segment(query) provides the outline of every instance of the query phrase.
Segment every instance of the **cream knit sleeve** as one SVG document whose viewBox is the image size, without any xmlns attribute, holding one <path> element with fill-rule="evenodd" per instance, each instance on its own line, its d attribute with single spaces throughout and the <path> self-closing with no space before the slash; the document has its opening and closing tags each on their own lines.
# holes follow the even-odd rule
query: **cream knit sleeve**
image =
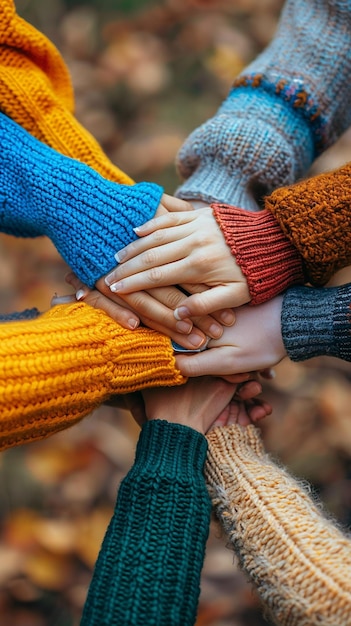
<svg viewBox="0 0 351 626">
<path fill-rule="evenodd" d="M 267 613 L 276 625 L 283 626 L 351 626 L 351 540 L 333 523 L 326 518 L 305 489 L 282 468 L 275 464 L 264 450 L 258 430 L 252 425 L 246 428 L 236 425 L 224 428 L 217 428 L 208 435 L 209 451 L 205 470 L 206 478 L 216 513 L 222 524 L 239 559 L 242 568 L 257 588 Z"/>
</svg>

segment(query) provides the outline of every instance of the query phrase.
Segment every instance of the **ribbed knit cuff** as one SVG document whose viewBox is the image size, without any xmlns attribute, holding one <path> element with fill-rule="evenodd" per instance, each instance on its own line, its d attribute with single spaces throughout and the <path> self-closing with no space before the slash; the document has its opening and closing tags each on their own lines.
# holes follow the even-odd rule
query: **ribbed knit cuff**
<svg viewBox="0 0 351 626">
<path fill-rule="evenodd" d="M 236 87 L 232 90 L 215 115 L 192 133 L 181 148 L 177 157 L 177 168 L 184 181 L 176 191 L 176 195 L 185 199 L 201 199 L 206 202 L 223 202 L 237 205 L 248 210 L 258 210 L 257 199 L 254 190 L 258 188 L 266 194 L 280 186 L 292 183 L 306 172 L 314 158 L 314 151 L 312 135 L 308 122 L 292 107 L 283 99 L 262 89 Z"/>
<path fill-rule="evenodd" d="M 246 278 L 251 297 L 250 305 L 256 305 L 269 300 L 283 291 L 291 285 L 304 283 L 303 267 L 301 258 L 294 247 L 282 232 L 276 219 L 267 209 L 254 213 L 228 205 L 213 204 L 212 207 L 214 215 L 223 232 L 227 244 Z"/>
<path fill-rule="evenodd" d="M 206 458 L 207 450 L 207 440 L 201 433 L 187 426 L 162 420 L 151 420 L 143 425 L 137 446 L 135 463 L 131 471 L 138 475 L 145 472 L 148 476 L 153 475 L 158 476 L 165 475 L 176 480 L 193 480 L 194 472 L 202 472 Z"/>
<path fill-rule="evenodd" d="M 282 337 L 289 358 L 294 361 L 301 361 L 318 356 L 332 356 L 351 361 L 351 285 L 345 285 L 340 287 L 315 289 L 306 287 L 298 287 L 290 289 L 284 294 L 282 309 Z"/>
</svg>

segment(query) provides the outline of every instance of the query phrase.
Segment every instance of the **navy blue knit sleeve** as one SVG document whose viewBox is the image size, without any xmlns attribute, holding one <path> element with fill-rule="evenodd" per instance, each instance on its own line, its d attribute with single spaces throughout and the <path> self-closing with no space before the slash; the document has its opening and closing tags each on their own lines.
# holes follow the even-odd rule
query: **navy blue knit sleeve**
<svg viewBox="0 0 351 626">
<path fill-rule="evenodd" d="M 98 279 L 116 265 L 114 254 L 136 238 L 133 228 L 153 217 L 160 202 L 163 191 L 158 185 L 151 183 L 140 183 L 133 185 L 123 185 L 108 181 L 95 171 L 79 161 L 64 156 L 37 140 L 5 115 L 0 112 L 0 231 L 20 237 L 34 237 L 45 235 L 50 238 L 65 261 L 84 283 L 92 287 Z"/>
</svg>

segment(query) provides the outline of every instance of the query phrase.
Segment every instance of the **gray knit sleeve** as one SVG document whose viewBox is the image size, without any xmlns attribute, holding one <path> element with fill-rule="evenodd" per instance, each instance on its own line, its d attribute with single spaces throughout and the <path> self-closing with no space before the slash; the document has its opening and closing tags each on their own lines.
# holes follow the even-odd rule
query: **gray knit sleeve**
<svg viewBox="0 0 351 626">
<path fill-rule="evenodd" d="M 283 341 L 289 358 L 294 361 L 302 361 L 317 356 L 333 356 L 351 362 L 351 283 L 338 287 L 317 289 L 306 287 L 298 287 L 289 289 L 284 295 L 281 320 Z"/>
<path fill-rule="evenodd" d="M 201 199 L 207 202 L 220 201 L 253 210 L 258 208 L 258 202 L 277 187 L 291 184 L 305 175 L 316 156 L 333 143 L 351 123 L 351 82 L 349 78 L 351 63 L 351 0 L 286 0 L 276 34 L 270 45 L 237 77 L 229 94 L 215 115 L 191 134 L 180 149 L 177 160 L 177 166 L 182 182 L 177 191 L 178 196 L 187 199 Z"/>
</svg>

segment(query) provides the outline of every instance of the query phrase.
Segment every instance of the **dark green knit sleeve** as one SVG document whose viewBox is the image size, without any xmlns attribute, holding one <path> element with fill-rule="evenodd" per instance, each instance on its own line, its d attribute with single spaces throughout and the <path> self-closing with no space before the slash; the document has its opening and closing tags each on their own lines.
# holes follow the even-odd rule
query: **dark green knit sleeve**
<svg viewBox="0 0 351 626">
<path fill-rule="evenodd" d="M 115 510 L 103 542 L 91 583 L 80 626 L 191 626 L 195 623 L 200 586 L 200 578 L 209 529 L 211 506 L 203 475 L 203 468 L 207 451 L 207 442 L 204 436 L 189 427 L 157 420 L 147 423 L 143 426 L 138 443 L 134 465 L 122 482 L 118 494 Z"/>
<path fill-rule="evenodd" d="M 301 361 L 317 356 L 332 356 L 351 362 L 351 283 L 337 287 L 325 288 L 293 287 L 284 294 L 281 319 L 282 337 L 289 358 L 294 361 Z"/>
</svg>

